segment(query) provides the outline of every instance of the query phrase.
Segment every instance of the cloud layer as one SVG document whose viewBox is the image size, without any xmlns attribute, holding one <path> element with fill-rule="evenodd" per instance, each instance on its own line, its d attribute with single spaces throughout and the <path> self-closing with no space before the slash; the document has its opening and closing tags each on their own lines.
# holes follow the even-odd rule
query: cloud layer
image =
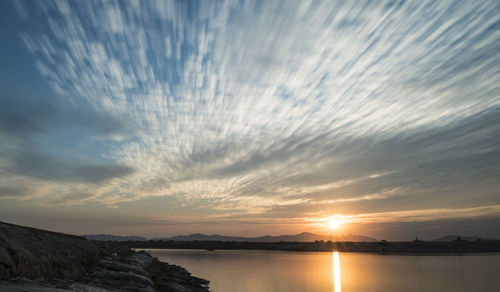
<svg viewBox="0 0 500 292">
<path fill-rule="evenodd" d="M 18 35 L 35 60 L 34 67 L 55 92 L 47 107 L 25 108 L 19 98 L 0 119 L 1 138 L 12 141 L 2 146 L 1 195 L 26 199 L 26 185 L 38 184 L 36 198 L 45 204 L 83 204 L 91 202 L 117 207 L 128 202 L 163 196 L 178 210 L 157 220 L 192 217 L 199 212 L 230 218 L 318 218 L 331 215 L 431 209 L 463 208 L 499 204 L 500 150 L 500 102 L 499 3 L 495 1 L 387 1 L 383 2 L 289 1 L 145 1 L 64 1 L 20 2 L 12 6 L 24 23 Z M 74 156 L 58 153 L 44 154 L 50 143 L 78 130 L 83 141 L 93 140 L 91 147 L 75 147 Z M 35 141 L 36 149 L 26 149 L 27 141 Z M 58 107 L 61 117 L 50 113 Z M 489 213 L 499 215 L 496 207 Z M 23 181 L 23 189 L 15 189 Z"/>
</svg>

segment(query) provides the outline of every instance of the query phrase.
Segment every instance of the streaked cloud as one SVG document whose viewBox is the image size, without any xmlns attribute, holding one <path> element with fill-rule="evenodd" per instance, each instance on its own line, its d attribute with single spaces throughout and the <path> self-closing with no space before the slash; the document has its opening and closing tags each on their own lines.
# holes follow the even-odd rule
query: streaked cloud
<svg viewBox="0 0 500 292">
<path fill-rule="evenodd" d="M 54 93 L 42 103 L 2 96 L 0 139 L 7 142 L 0 147 L 0 185 L 3 196 L 27 198 L 17 185 L 40 184 L 33 199 L 49 205 L 101 204 L 116 208 L 155 197 L 171 199 L 171 205 L 192 207 L 187 211 L 173 208 L 174 216 L 189 216 L 197 210 L 212 210 L 222 216 L 254 216 L 278 220 L 351 211 L 382 214 L 401 211 L 402 205 L 410 203 L 414 210 L 450 208 L 483 208 L 500 203 L 498 193 L 500 170 L 500 102 L 499 3 L 495 1 L 313 1 L 208 1 L 204 2 L 176 1 L 17 1 L 10 6 L 19 16 L 19 39 L 35 61 L 33 66 Z"/>
</svg>

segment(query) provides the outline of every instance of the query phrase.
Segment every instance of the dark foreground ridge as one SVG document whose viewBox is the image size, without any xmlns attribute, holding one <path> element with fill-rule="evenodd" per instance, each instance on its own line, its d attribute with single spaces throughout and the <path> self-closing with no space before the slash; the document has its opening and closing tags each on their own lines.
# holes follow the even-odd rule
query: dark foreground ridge
<svg viewBox="0 0 500 292">
<path fill-rule="evenodd" d="M 434 254 L 445 253 L 473 253 L 500 252 L 500 240 L 478 240 L 474 241 L 458 240 L 446 242 L 425 241 L 403 242 L 389 242 L 385 241 L 371 242 L 333 242 L 329 241 L 301 242 L 239 242 L 217 241 L 174 241 L 150 240 L 148 241 L 133 241 L 121 242 L 122 245 L 133 248 L 153 248 L 176 249 L 195 249 L 218 250 L 269 250 L 292 251 L 312 251 L 327 252 L 331 251 L 352 252 L 365 252 L 387 254 L 397 254 L 408 253 L 421 254 L 430 253 Z"/>
<path fill-rule="evenodd" d="M 0 222 L 0 291 L 78 291 L 82 292 L 129 291 L 142 291 L 146 292 L 163 291 L 208 291 L 208 281 L 191 276 L 189 272 L 181 267 L 160 262 L 145 252 L 136 252 L 125 246 L 114 243 L 91 241 L 82 237 L 47 231 Z"/>
</svg>

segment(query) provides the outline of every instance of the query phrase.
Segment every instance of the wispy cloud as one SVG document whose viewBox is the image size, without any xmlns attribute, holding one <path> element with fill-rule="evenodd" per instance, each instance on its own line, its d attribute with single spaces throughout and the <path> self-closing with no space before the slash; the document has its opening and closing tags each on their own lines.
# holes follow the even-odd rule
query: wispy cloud
<svg viewBox="0 0 500 292">
<path fill-rule="evenodd" d="M 499 148 L 500 98 L 498 35 L 498 1 L 389 1 L 383 2 L 291 1 L 206 1 L 126 1 L 44 1 L 26 5 L 23 1 L 14 5 L 21 18 L 37 24 L 20 31 L 20 38 L 36 60 L 34 66 L 49 84 L 62 107 L 78 108 L 84 103 L 93 117 L 84 123 L 101 129 L 99 144 L 90 154 L 96 161 L 91 165 L 71 166 L 70 176 L 86 183 L 100 182 L 96 185 L 57 184 L 60 172 L 67 173 L 70 161 L 48 167 L 32 159 L 33 165 L 19 170 L 2 170 L 12 176 L 46 178 L 55 185 L 37 196 L 54 197 L 58 205 L 65 202 L 61 194 L 99 194 L 75 200 L 69 195 L 67 202 L 84 203 L 87 199 L 114 206 L 121 203 L 157 196 L 175 196 L 182 192 L 195 207 L 199 202 L 228 214 L 266 213 L 296 205 L 308 209 L 323 204 L 349 207 L 358 202 L 361 208 L 370 208 L 370 202 L 384 200 L 387 209 L 396 208 L 399 201 L 390 198 L 412 197 L 416 209 L 427 207 L 427 194 L 440 196 L 437 204 L 457 198 L 457 205 L 476 200 L 468 188 L 453 187 L 464 183 L 476 185 L 482 201 L 499 203 L 498 196 L 490 187 L 499 185 L 492 180 L 500 174 Z M 42 111 L 22 110 L 29 118 L 12 115 L 0 119 L 2 134 L 37 132 L 43 123 L 33 123 L 32 119 L 46 119 Z"/>
<path fill-rule="evenodd" d="M 500 205 L 487 205 L 489 206 L 484 206 L 465 208 L 440 208 L 420 209 L 400 211 L 396 211 L 377 213 L 346 215 L 341 215 L 341 218 L 347 222 L 356 223 L 366 223 L 397 222 L 433 221 L 447 219 L 452 219 L 475 218 L 485 216 L 500 216 Z M 313 219 L 311 221 L 322 220 L 323 218 Z"/>
</svg>

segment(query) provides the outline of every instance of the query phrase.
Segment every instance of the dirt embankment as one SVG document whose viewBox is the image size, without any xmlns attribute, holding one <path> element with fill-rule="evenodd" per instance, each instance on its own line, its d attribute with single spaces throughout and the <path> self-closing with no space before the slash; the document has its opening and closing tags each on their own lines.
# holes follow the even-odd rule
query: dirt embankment
<svg viewBox="0 0 500 292">
<path fill-rule="evenodd" d="M 0 291 L 16 291 L 20 286 L 25 291 L 144 291 L 152 292 L 157 291 L 208 291 L 208 281 L 194 277 L 183 268 L 159 262 L 145 252 L 136 252 L 118 244 L 86 240 L 82 237 L 26 227 L 0 222 Z"/>
</svg>

